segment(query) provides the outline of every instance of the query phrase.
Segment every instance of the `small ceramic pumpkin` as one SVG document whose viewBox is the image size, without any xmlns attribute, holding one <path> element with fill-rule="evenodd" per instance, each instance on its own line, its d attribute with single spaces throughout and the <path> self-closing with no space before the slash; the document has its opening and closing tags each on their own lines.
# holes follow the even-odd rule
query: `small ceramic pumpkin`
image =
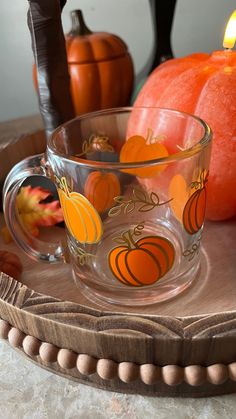
<svg viewBox="0 0 236 419">
<path fill-rule="evenodd" d="M 161 143 L 162 138 L 154 137 L 151 128 L 148 131 L 147 137 L 145 138 L 139 135 L 134 135 L 128 138 L 126 142 L 123 146 L 120 153 L 120 163 L 137 162 L 151 160 L 166 157 L 168 156 L 168 152 L 164 144 Z M 157 166 L 146 168 L 130 169 L 126 169 L 125 172 L 135 175 L 142 178 L 152 177 L 156 175 L 164 170 L 166 166 L 162 165 L 163 166 Z"/>
<path fill-rule="evenodd" d="M 0 251 L 0 271 L 1 271 L 14 278 L 18 280 L 22 272 L 23 268 L 20 260 L 18 256 L 14 253 L 7 251 L 2 251 L 4 250 Z"/>
<path fill-rule="evenodd" d="M 145 286 L 153 284 L 161 278 L 172 268 L 175 257 L 175 251 L 171 242 L 164 237 L 156 236 L 146 236 L 135 242 L 131 240 L 130 244 L 119 246 L 111 250 L 109 254 L 109 266 L 114 276 L 121 282 L 126 285 L 138 287 Z M 132 244 L 135 247 L 131 247 Z"/>
<path fill-rule="evenodd" d="M 101 213 L 111 208 L 114 203 L 114 197 L 119 196 L 121 191 L 120 184 L 119 180 L 115 174 L 111 172 L 105 173 L 97 171 L 93 171 L 95 172 L 90 173 L 85 183 L 84 189 L 84 193 L 86 197 L 98 212 Z"/>
<path fill-rule="evenodd" d="M 85 24 L 81 10 L 76 10 L 71 12 L 72 24 L 72 29 L 65 37 L 67 53 L 68 67 L 71 80 L 71 93 L 76 115 L 98 110 L 129 105 L 129 101 L 132 93 L 134 76 L 134 70 L 131 56 L 124 41 L 116 35 L 104 32 L 92 32 Z M 33 71 L 34 84 L 37 86 L 35 65 Z"/>
<path fill-rule="evenodd" d="M 90 244 L 99 242 L 103 233 L 102 221 L 99 215 L 96 210 L 86 198 L 82 194 L 75 192 L 69 192 L 65 178 L 62 178 L 60 188 L 58 188 L 58 194 L 63 212 L 64 218 L 66 225 L 73 237 L 82 243 L 86 243 Z"/>
</svg>

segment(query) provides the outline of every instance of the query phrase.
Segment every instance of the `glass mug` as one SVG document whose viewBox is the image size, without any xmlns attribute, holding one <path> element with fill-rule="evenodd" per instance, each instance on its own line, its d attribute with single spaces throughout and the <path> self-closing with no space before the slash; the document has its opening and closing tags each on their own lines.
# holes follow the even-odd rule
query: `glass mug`
<svg viewBox="0 0 236 419">
<path fill-rule="evenodd" d="M 45 155 L 33 156 L 18 163 L 9 173 L 4 186 L 4 211 L 7 225 L 17 244 L 33 259 L 53 263 L 70 259 L 73 278 L 84 295 L 91 299 L 124 305 L 145 305 L 166 300 L 185 290 L 200 273 L 200 245 L 205 213 L 207 183 L 211 144 L 211 130 L 204 121 L 195 116 L 169 109 L 153 108 L 119 108 L 95 112 L 78 117 L 57 128 L 49 139 Z M 55 183 L 64 217 L 67 239 L 64 243 L 44 243 L 30 236 L 20 223 L 15 204 L 16 196 L 23 181 L 31 175 L 47 176 Z"/>
</svg>

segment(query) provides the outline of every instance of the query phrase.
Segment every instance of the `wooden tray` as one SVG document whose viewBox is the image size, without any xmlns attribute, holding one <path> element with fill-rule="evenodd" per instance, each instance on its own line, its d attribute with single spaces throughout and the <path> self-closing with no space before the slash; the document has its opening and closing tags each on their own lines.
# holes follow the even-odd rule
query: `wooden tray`
<svg viewBox="0 0 236 419">
<path fill-rule="evenodd" d="M 7 340 L 15 348 L 41 366 L 62 375 L 80 382 L 109 390 L 150 395 L 187 396 L 202 396 L 236 392 L 236 220 L 222 223 L 207 223 L 203 243 L 201 278 L 193 284 L 191 288 L 176 298 L 165 303 L 130 310 L 115 306 L 99 307 L 84 298 L 74 284 L 71 277 L 70 266 L 61 264 L 51 266 L 34 263 L 13 244 L 5 245 L 0 241 L 0 247 L 17 252 L 21 257 L 24 267 L 21 284 L 0 272 L 0 337 Z M 38 131 L 41 126 L 40 118 L 30 118 L 0 124 L 0 160 L 4 170 L 0 179 L 0 187 L 5 175 L 11 167 L 24 157 L 42 152 L 45 148 L 45 139 L 43 131 Z M 56 228 L 52 230 L 46 229 L 43 234 L 45 240 L 64 235 L 63 229 Z"/>
<path fill-rule="evenodd" d="M 19 350 L 41 366 L 62 375 L 86 384 L 110 390 L 151 395 L 186 396 L 202 396 L 228 393 L 236 391 L 236 267 L 235 259 L 236 241 L 236 220 L 230 222 L 220 223 L 207 223 L 203 242 L 201 278 L 193 284 L 189 290 L 168 302 L 129 310 L 118 306 L 99 306 L 85 299 L 73 283 L 69 265 L 61 264 L 50 266 L 42 263 L 36 264 L 20 252 L 24 270 L 21 284 L 3 274 L 0 274 L 0 337 L 8 340 L 11 345 Z M 43 239 L 47 240 L 64 234 L 63 229 L 54 227 L 53 231 L 45 228 Z M 19 252 L 14 244 L 4 245 L 0 242 L 0 247 Z"/>
</svg>

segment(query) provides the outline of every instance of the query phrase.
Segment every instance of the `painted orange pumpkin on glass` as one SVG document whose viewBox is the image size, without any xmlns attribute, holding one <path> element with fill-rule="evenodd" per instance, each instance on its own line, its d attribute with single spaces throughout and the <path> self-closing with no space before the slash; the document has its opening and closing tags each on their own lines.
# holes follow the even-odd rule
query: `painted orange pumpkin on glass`
<svg viewBox="0 0 236 419">
<path fill-rule="evenodd" d="M 138 287 L 152 285 L 161 278 L 172 268 L 175 257 L 175 251 L 171 242 L 164 237 L 156 236 L 146 236 L 135 242 L 131 239 L 132 244 L 134 247 L 132 249 L 131 245 L 119 246 L 111 250 L 109 254 L 109 266 L 114 276 L 121 282 L 126 285 Z"/>
<path fill-rule="evenodd" d="M 203 224 L 205 216 L 206 204 L 206 190 L 205 185 L 204 187 L 195 191 L 191 196 L 187 202 L 184 208 L 183 215 L 183 224 L 186 231 L 190 234 L 196 234 L 201 228 Z"/>
<path fill-rule="evenodd" d="M 183 211 L 183 215 L 182 220 L 185 230 L 190 234 L 196 234 L 201 228 L 204 222 L 205 217 L 206 205 L 206 185 L 208 181 L 208 172 L 203 168 L 198 174 L 197 179 L 191 183 L 190 196 L 185 205 Z"/>
<path fill-rule="evenodd" d="M 84 196 L 79 193 L 75 192 L 69 192 L 65 178 L 62 178 L 58 189 L 58 193 L 66 225 L 71 234 L 74 238 L 82 243 L 90 244 L 99 242 L 103 233 L 102 221 L 99 215 L 96 210 L 91 204 Z"/>
<path fill-rule="evenodd" d="M 172 177 L 169 186 L 169 197 L 171 198 L 170 205 L 175 216 L 183 225 L 186 231 L 190 234 L 195 234 L 199 231 L 203 224 L 205 216 L 206 204 L 206 185 L 208 181 L 208 172 L 206 169 L 196 168 L 193 177 L 193 181 L 188 185 L 185 179 L 181 174 L 177 174 Z"/>
<path fill-rule="evenodd" d="M 93 171 L 88 177 L 85 184 L 84 189 L 84 193 L 86 197 L 98 212 L 101 213 L 109 209 L 113 206 L 114 202 L 114 197 L 119 196 L 121 191 L 120 184 L 119 180 L 115 174 L 110 172 L 109 173 L 105 173 L 97 171 Z"/>
<path fill-rule="evenodd" d="M 177 174 L 172 177 L 172 178 L 169 184 L 168 192 L 169 194 L 169 198 L 171 199 L 170 204 L 170 206 L 176 218 L 182 223 L 183 221 L 183 214 L 184 208 L 189 198 L 191 193 L 191 189 L 189 188 L 185 179 L 181 174 Z"/>
<path fill-rule="evenodd" d="M 138 162 L 152 160 L 169 156 L 168 155 L 168 152 L 165 146 L 161 142 L 157 142 L 163 138 L 153 136 L 153 132 L 149 128 L 147 138 L 139 135 L 134 135 L 127 139 L 126 143 L 123 146 L 120 153 L 120 163 Z M 147 168 L 125 169 L 125 172 L 135 175 L 142 178 L 151 177 L 156 175 L 164 170 L 166 166 L 162 165 L 163 166 L 155 166 Z"/>
</svg>

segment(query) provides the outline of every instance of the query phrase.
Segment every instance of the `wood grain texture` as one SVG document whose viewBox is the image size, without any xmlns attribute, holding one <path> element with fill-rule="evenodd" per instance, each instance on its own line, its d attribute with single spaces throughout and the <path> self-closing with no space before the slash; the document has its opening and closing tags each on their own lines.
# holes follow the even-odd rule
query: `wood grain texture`
<svg viewBox="0 0 236 419">
<path fill-rule="evenodd" d="M 118 362 L 129 361 L 140 363 L 153 363 L 158 365 L 177 364 L 182 366 L 195 364 L 204 366 L 214 363 L 228 363 L 235 361 L 236 327 L 236 312 L 229 312 L 202 317 L 184 318 L 176 318 L 169 316 L 156 316 L 151 318 L 138 314 L 134 315 L 114 314 L 97 310 L 71 302 L 61 301 L 55 298 L 37 293 L 1 273 L 0 282 L 0 316 L 24 332 L 57 346 L 100 358 L 109 358 Z"/>
</svg>

